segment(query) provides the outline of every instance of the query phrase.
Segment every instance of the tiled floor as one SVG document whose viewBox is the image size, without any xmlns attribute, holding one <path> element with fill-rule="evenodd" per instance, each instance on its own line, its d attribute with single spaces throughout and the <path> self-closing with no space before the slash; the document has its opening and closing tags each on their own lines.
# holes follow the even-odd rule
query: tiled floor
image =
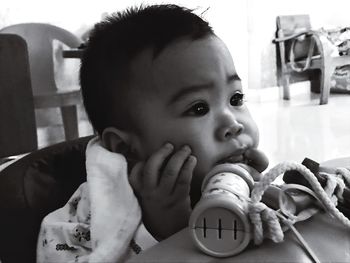
<svg viewBox="0 0 350 263">
<path fill-rule="evenodd" d="M 328 105 L 319 105 L 319 94 L 314 94 L 310 93 L 309 86 L 307 82 L 299 84 L 295 84 L 291 86 L 291 101 L 285 101 L 280 98 L 280 92 L 278 88 L 274 88 L 259 90 L 244 90 L 247 94 L 247 102 L 251 112 L 259 127 L 260 131 L 260 147 L 268 156 L 270 160 L 270 167 L 282 161 L 294 161 L 301 162 L 305 156 L 319 162 L 339 157 L 350 156 L 350 95 L 339 95 L 331 94 Z M 62 126 L 54 126 L 52 127 L 39 129 L 39 143 L 40 147 L 64 140 L 63 130 Z M 79 112 L 82 116 L 79 126 L 81 136 L 92 134 L 92 129 L 83 113 Z"/>
<path fill-rule="evenodd" d="M 259 93 L 253 90 L 248 90 L 247 98 L 250 110 L 260 129 L 260 147 L 268 156 L 270 160 L 270 167 L 282 161 L 295 161 L 300 162 L 307 157 L 319 162 L 335 158 L 350 156 L 350 95 L 331 94 L 327 105 L 319 105 L 319 94 L 312 94 L 307 83 L 295 84 L 291 86 L 291 101 L 282 100 L 280 92 L 277 88 L 271 89 L 267 89 Z"/>
</svg>

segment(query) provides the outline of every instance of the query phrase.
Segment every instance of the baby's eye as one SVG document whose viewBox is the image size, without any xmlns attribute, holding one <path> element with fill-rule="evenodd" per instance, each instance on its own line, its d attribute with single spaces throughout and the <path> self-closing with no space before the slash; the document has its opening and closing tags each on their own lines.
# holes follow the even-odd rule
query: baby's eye
<svg viewBox="0 0 350 263">
<path fill-rule="evenodd" d="M 197 116 L 202 116 L 209 112 L 209 105 L 208 107 L 207 103 L 201 102 L 199 103 L 197 103 L 190 107 L 185 113 L 186 115 Z"/>
<path fill-rule="evenodd" d="M 238 91 L 236 92 L 235 92 L 233 96 L 232 96 L 230 100 L 230 104 L 233 106 L 242 106 L 244 102 L 244 94 Z"/>
</svg>

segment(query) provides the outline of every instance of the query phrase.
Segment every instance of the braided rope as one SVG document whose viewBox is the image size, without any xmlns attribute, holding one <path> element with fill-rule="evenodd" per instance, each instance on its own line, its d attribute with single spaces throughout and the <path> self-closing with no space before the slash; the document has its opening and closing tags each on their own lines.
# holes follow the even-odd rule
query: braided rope
<svg viewBox="0 0 350 263">
<path fill-rule="evenodd" d="M 350 188 L 350 170 L 340 167 L 342 168 L 337 168 L 336 171 L 336 175 L 342 178 Z"/>
<path fill-rule="evenodd" d="M 336 196 L 333 195 L 338 187 L 337 197 L 341 195 L 344 189 L 345 185 L 342 178 L 348 182 L 350 182 L 350 172 L 346 169 L 337 168 L 337 174 L 340 175 L 336 180 L 331 179 L 327 181 L 326 191 L 322 187 L 313 174 L 308 168 L 300 164 L 292 162 L 284 162 L 277 165 L 267 172 L 261 180 L 255 184 L 251 194 L 251 202 L 249 206 L 249 216 L 253 224 L 254 240 L 255 244 L 261 244 L 264 237 L 263 226 L 263 222 L 267 224 L 267 228 L 268 232 L 264 235 L 276 242 L 281 242 L 284 237 L 283 231 L 275 211 L 260 202 L 264 192 L 275 179 L 284 172 L 293 170 L 297 171 L 304 176 L 307 181 L 309 182 L 317 197 L 323 205 L 326 211 L 338 219 L 341 223 L 350 228 L 350 220 L 336 208 Z"/>
<path fill-rule="evenodd" d="M 326 185 L 324 188 L 325 192 L 329 195 L 334 204 L 337 205 L 337 203 L 338 199 L 342 199 L 343 197 L 343 193 L 345 188 L 345 184 L 341 177 L 336 175 L 325 173 L 319 173 L 327 179 L 326 181 Z"/>
</svg>

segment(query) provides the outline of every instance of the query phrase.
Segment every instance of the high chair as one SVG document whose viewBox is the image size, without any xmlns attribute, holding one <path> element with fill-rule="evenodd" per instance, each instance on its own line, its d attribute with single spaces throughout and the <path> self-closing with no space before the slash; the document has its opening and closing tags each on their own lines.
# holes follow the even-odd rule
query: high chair
<svg viewBox="0 0 350 263">
<path fill-rule="evenodd" d="M 82 182 L 86 181 L 85 160 L 85 150 L 88 142 L 93 136 L 88 136 L 69 141 L 61 142 L 33 152 L 17 160 L 4 169 L 0 171 L 0 209 L 1 213 L 0 220 L 0 262 L 6 263 L 28 262 L 26 263 L 36 262 L 36 252 L 37 240 L 42 219 L 49 213 L 63 206 Z"/>
<path fill-rule="evenodd" d="M 350 64 L 350 55 L 345 55 L 332 57 L 329 44 L 325 38 L 320 36 L 318 32 L 312 30 L 309 15 L 289 15 L 285 16 L 278 16 L 276 20 L 277 30 L 276 34 L 277 38 L 272 41 L 276 44 L 277 52 L 277 73 L 278 83 L 283 85 L 283 99 L 290 100 L 290 93 L 289 86 L 290 82 L 296 82 L 307 79 L 311 81 L 311 91 L 320 93 L 320 104 L 327 104 L 330 91 L 331 81 L 331 77 L 336 67 L 348 64 Z"/>
</svg>

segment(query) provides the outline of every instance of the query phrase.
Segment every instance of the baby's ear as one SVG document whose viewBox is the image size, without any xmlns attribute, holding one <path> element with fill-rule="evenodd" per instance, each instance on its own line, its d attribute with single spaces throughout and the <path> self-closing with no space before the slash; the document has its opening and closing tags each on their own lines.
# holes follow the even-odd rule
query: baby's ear
<svg viewBox="0 0 350 263">
<path fill-rule="evenodd" d="M 129 133 L 113 127 L 108 127 L 103 131 L 102 136 L 102 141 L 104 145 L 109 151 L 119 153 L 125 155 L 130 151 L 131 144 L 131 137 Z"/>
</svg>

